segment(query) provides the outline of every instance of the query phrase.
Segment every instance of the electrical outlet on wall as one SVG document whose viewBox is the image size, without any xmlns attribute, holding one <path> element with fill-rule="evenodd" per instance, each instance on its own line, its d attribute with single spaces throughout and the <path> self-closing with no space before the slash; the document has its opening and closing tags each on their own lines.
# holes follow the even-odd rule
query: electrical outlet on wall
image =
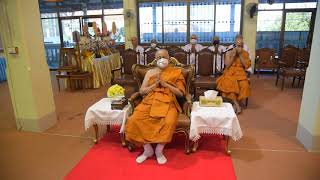
<svg viewBox="0 0 320 180">
<path fill-rule="evenodd" d="M 8 53 L 11 54 L 18 54 L 18 47 L 9 47 L 8 49 Z"/>
</svg>

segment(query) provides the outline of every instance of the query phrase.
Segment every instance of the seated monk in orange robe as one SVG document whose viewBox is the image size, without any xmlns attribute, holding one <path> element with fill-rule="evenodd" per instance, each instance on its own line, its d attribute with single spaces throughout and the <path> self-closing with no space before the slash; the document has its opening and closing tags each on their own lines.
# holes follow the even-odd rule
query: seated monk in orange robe
<svg viewBox="0 0 320 180">
<path fill-rule="evenodd" d="M 222 96 L 233 100 L 237 114 L 241 113 L 241 108 L 239 104 L 242 100 L 246 99 L 250 95 L 250 91 L 249 82 L 245 70 L 251 66 L 251 62 L 249 58 L 249 55 L 247 51 L 243 50 L 243 40 L 242 36 L 237 36 L 235 44 L 237 46 L 232 50 L 227 52 L 225 59 L 225 69 L 222 76 L 217 79 L 217 89 L 221 91 Z"/>
<path fill-rule="evenodd" d="M 167 160 L 163 153 L 163 149 L 165 144 L 171 141 L 174 132 L 177 124 L 178 114 L 182 112 L 182 110 L 177 101 L 176 97 L 181 97 L 185 95 L 185 80 L 180 69 L 174 67 L 170 62 L 168 51 L 162 49 L 157 51 L 156 56 L 157 67 L 147 71 L 140 89 L 140 92 L 144 97 L 142 101 L 135 109 L 132 115 L 129 117 L 125 127 L 126 140 L 137 145 L 143 145 L 144 151 L 136 160 L 139 164 L 155 154 L 159 164 L 164 164 Z M 151 143 L 157 144 L 154 152 Z"/>
</svg>

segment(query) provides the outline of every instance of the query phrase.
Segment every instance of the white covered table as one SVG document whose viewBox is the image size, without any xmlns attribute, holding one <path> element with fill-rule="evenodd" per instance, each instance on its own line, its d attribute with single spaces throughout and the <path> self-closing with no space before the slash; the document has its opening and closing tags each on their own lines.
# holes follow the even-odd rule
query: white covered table
<svg viewBox="0 0 320 180">
<path fill-rule="evenodd" d="M 97 144 L 98 138 L 98 125 L 106 125 L 109 129 L 111 125 L 117 125 L 121 126 L 119 133 L 121 133 L 121 141 L 123 145 L 125 145 L 123 132 L 124 134 L 124 129 L 126 120 L 131 113 L 132 109 L 130 105 L 125 106 L 123 110 L 112 110 L 111 107 L 111 103 L 112 99 L 108 98 L 104 98 L 94 104 L 90 107 L 88 109 L 85 116 L 85 129 L 86 131 L 89 127 L 94 126 L 95 134 L 95 141 Z"/>
<path fill-rule="evenodd" d="M 227 143 L 226 144 L 226 150 L 229 155 L 230 151 L 228 147 L 229 137 L 236 141 L 242 137 L 242 132 L 239 123 L 238 119 L 231 104 L 229 103 L 223 103 L 223 106 L 219 107 L 200 107 L 198 102 L 194 102 L 193 105 L 191 114 L 190 137 L 189 135 L 190 140 L 194 141 L 193 151 L 196 151 L 198 145 L 198 141 L 201 137 L 200 134 L 212 134 L 225 135 Z"/>
</svg>

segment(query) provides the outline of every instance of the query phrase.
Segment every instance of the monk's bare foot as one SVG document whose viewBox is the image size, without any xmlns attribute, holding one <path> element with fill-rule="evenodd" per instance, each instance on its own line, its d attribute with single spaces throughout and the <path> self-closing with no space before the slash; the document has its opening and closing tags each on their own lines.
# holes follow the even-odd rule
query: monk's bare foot
<svg viewBox="0 0 320 180">
<path fill-rule="evenodd" d="M 241 100 L 239 103 L 239 104 L 241 108 L 246 108 L 245 102 L 244 104 Z"/>
<path fill-rule="evenodd" d="M 242 112 L 242 108 L 241 107 L 237 101 L 234 101 L 234 106 L 235 112 L 237 115 L 241 113 Z"/>
</svg>

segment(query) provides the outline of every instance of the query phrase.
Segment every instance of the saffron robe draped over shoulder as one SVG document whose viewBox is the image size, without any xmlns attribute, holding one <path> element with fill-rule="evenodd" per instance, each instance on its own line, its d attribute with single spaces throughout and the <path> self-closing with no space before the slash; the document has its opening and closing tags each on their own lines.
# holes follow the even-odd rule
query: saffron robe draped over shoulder
<svg viewBox="0 0 320 180">
<path fill-rule="evenodd" d="M 147 143 L 167 143 L 171 141 L 174 132 L 176 127 L 178 118 L 178 114 L 182 112 L 182 110 L 178 102 L 174 93 L 168 88 L 161 87 L 157 87 L 152 91 L 144 97 L 140 104 L 135 108 L 133 113 L 128 119 L 125 127 L 125 131 L 126 139 L 131 142 L 137 145 L 141 145 Z M 185 80 L 182 74 L 181 69 L 175 68 L 170 65 L 160 73 L 160 77 L 166 82 L 176 87 L 185 94 Z M 148 82 L 148 87 L 156 82 L 157 78 L 156 76 L 151 76 Z"/>
<path fill-rule="evenodd" d="M 246 69 L 248 69 L 251 65 L 251 61 L 250 61 L 248 52 L 244 51 L 241 52 L 243 58 L 246 62 L 244 66 L 243 65 L 238 55 L 233 58 L 235 58 L 232 64 L 224 70 L 223 75 L 218 78 L 216 82 L 217 82 L 217 89 L 221 91 L 223 97 L 229 98 L 233 100 L 237 100 L 240 101 L 247 98 L 250 94 L 250 90 L 249 83 L 245 70 Z"/>
</svg>

